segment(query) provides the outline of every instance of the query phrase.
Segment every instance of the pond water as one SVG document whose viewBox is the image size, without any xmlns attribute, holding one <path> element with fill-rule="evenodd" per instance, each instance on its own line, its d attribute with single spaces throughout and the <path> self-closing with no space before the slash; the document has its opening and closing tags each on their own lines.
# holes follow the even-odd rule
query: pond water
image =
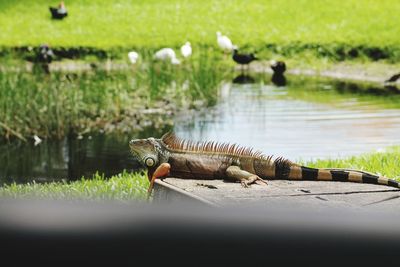
<svg viewBox="0 0 400 267">
<path fill-rule="evenodd" d="M 310 160 L 320 158 L 337 158 L 379 150 L 391 145 L 400 144 L 400 109 L 382 106 L 377 99 L 383 96 L 375 95 L 367 97 L 354 94 L 339 94 L 336 88 L 337 84 L 333 84 L 328 81 L 322 82 L 309 81 L 309 83 L 292 84 L 286 87 L 279 87 L 269 84 L 254 84 L 238 85 L 230 83 L 226 83 L 222 86 L 218 104 L 204 111 L 186 115 L 176 118 L 175 131 L 181 137 L 194 140 L 213 140 L 234 143 L 255 148 L 267 155 L 281 156 L 293 160 Z"/>
<path fill-rule="evenodd" d="M 264 78 L 250 77 L 221 82 L 217 104 L 199 111 L 185 112 L 174 117 L 174 130 L 178 136 L 198 141 L 213 140 L 223 142 L 230 142 L 252 147 L 268 155 L 282 156 L 294 161 L 342 157 L 380 150 L 388 146 L 400 144 L 400 103 L 398 95 L 372 86 L 318 79 L 288 76 L 286 86 L 277 86 Z M 142 138 L 150 136 L 159 137 L 163 132 L 148 129 L 143 133 L 128 135 L 86 135 L 81 139 L 69 137 L 59 141 L 44 141 L 35 147 L 33 142 L 4 144 L 0 146 L 0 183 L 16 182 L 23 183 L 31 181 L 74 180 L 84 176 L 89 177 L 97 171 L 108 176 L 118 173 L 125 169 L 129 171 L 138 169 L 138 164 L 129 154 L 128 142 L 132 138 Z"/>
</svg>

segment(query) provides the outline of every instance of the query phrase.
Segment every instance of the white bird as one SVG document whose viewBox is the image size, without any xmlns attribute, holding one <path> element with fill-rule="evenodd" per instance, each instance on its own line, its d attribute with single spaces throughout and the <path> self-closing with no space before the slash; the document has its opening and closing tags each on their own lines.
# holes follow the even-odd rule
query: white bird
<svg viewBox="0 0 400 267">
<path fill-rule="evenodd" d="M 217 34 L 217 42 L 220 48 L 225 51 L 231 52 L 234 48 L 234 47 L 230 39 L 226 36 L 221 34 L 222 33 L 218 31 L 216 34 Z"/>
<path fill-rule="evenodd" d="M 180 60 L 176 58 L 176 56 L 175 51 L 171 48 L 163 48 L 159 50 L 154 54 L 154 59 L 164 61 L 170 60 L 172 65 L 177 65 L 181 64 Z"/>
<path fill-rule="evenodd" d="M 42 141 L 42 139 L 41 139 L 36 135 L 33 136 L 34 142 L 34 146 L 35 146 L 41 143 Z"/>
<path fill-rule="evenodd" d="M 176 55 L 173 49 L 169 48 L 163 48 L 159 50 L 154 54 L 154 59 L 161 60 L 161 61 L 172 60 L 174 58 L 176 58 Z"/>
<path fill-rule="evenodd" d="M 134 64 L 137 62 L 139 55 L 137 52 L 133 51 L 132 51 L 128 53 L 128 57 L 131 63 Z"/>
<path fill-rule="evenodd" d="M 182 56 L 186 58 L 190 56 L 191 56 L 192 52 L 192 50 L 190 42 L 187 42 L 180 48 Z"/>
<path fill-rule="evenodd" d="M 179 65 L 181 63 L 179 59 L 175 58 L 172 58 L 171 61 L 172 64 L 175 65 Z"/>
</svg>

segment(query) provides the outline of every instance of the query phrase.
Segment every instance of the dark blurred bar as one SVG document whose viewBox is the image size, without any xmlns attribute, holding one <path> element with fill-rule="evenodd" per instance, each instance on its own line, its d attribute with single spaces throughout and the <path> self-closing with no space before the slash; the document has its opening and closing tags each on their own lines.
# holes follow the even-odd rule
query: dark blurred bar
<svg viewBox="0 0 400 267">
<path fill-rule="evenodd" d="M 46 262 L 55 264 L 117 264 L 124 263 L 137 264 L 141 262 L 160 265 L 182 263 L 189 265 L 240 265 L 251 266 L 254 262 L 269 266 L 293 264 L 307 265 L 316 264 L 323 266 L 349 264 L 383 264 L 396 263 L 398 250 L 400 246 L 400 215 L 396 214 L 350 210 L 328 209 L 317 211 L 295 208 L 269 208 L 254 206 L 250 207 L 216 208 L 194 205 L 158 205 L 146 203 L 94 203 L 75 201 L 68 202 L 37 200 L 20 200 L 0 199 L 0 221 L 1 253 L 3 260 L 18 263 L 22 261 L 31 264 Z"/>
</svg>

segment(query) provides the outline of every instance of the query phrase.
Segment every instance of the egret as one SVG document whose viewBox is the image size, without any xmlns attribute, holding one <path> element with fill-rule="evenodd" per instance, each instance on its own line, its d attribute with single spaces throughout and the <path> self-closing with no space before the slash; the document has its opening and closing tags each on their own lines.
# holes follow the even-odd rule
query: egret
<svg viewBox="0 0 400 267">
<path fill-rule="evenodd" d="M 173 49 L 169 48 L 163 48 L 159 50 L 154 54 L 154 59 L 162 61 L 165 61 L 170 60 L 172 64 L 180 64 L 180 62 L 176 57 L 175 51 Z"/>
<path fill-rule="evenodd" d="M 181 53 L 184 58 L 186 58 L 190 56 L 191 56 L 192 52 L 192 50 L 190 42 L 186 42 L 181 48 Z"/>
<path fill-rule="evenodd" d="M 181 63 L 179 59 L 175 58 L 172 58 L 171 60 L 171 64 L 175 65 L 179 65 Z"/>
<path fill-rule="evenodd" d="M 133 51 L 132 51 L 128 53 L 128 57 L 131 63 L 134 64 L 137 62 L 139 55 L 137 52 Z"/>
<path fill-rule="evenodd" d="M 226 36 L 221 34 L 222 33 L 218 31 L 216 34 L 217 34 L 217 42 L 219 47 L 225 52 L 230 52 L 232 51 L 234 47 L 230 39 Z"/>
</svg>

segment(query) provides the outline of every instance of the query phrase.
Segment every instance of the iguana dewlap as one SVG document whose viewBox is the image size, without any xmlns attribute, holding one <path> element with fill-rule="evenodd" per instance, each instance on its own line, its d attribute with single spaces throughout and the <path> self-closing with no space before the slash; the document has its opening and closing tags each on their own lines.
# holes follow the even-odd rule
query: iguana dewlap
<svg viewBox="0 0 400 267">
<path fill-rule="evenodd" d="M 209 142 L 194 142 L 178 138 L 172 133 L 167 133 L 160 139 L 151 138 L 131 140 L 129 144 L 132 154 L 143 164 L 147 167 L 150 182 L 149 192 L 151 192 L 155 178 L 173 177 L 187 179 L 222 179 L 234 181 L 239 181 L 245 187 L 252 183 L 267 183 L 263 180 L 274 179 L 303 180 L 312 180 L 352 182 L 386 185 L 393 187 L 399 188 L 399 184 L 397 181 L 366 172 L 356 170 L 311 168 L 299 165 L 282 158 L 275 159 L 271 156 L 265 156 L 260 152 L 233 144 Z"/>
</svg>

